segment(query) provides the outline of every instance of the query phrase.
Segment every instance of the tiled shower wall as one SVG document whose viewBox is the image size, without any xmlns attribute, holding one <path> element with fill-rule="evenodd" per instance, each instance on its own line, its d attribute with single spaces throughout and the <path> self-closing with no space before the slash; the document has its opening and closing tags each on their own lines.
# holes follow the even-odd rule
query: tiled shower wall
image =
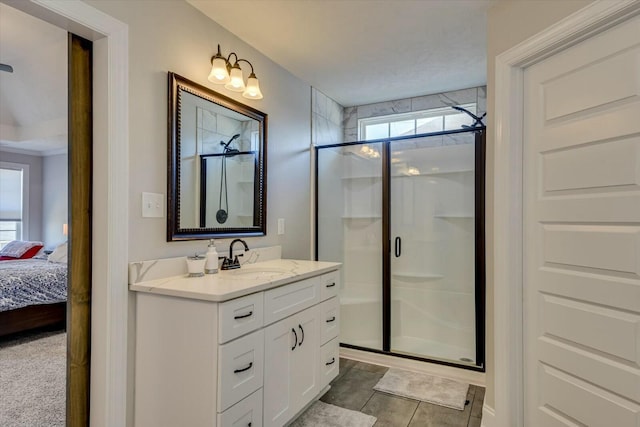
<svg viewBox="0 0 640 427">
<path fill-rule="evenodd" d="M 342 126 L 343 120 L 343 107 L 316 89 L 312 88 L 311 100 L 312 104 L 311 108 L 312 114 L 311 124 L 312 130 L 312 144 L 317 145 L 325 145 L 343 143 L 343 130 Z"/>
<path fill-rule="evenodd" d="M 455 105 L 477 102 L 477 111 L 481 114 L 486 111 L 486 86 L 471 88 L 437 94 L 416 97 L 351 107 L 345 107 L 343 110 L 343 142 L 352 142 L 358 140 L 358 119 L 418 111 Z"/>
<path fill-rule="evenodd" d="M 400 113 L 404 113 L 476 102 L 478 115 L 480 115 L 486 111 L 486 86 L 478 87 L 416 97 L 350 107 L 343 107 L 316 89 L 312 87 L 312 142 L 315 146 L 358 141 L 358 119 L 390 115 Z"/>
</svg>

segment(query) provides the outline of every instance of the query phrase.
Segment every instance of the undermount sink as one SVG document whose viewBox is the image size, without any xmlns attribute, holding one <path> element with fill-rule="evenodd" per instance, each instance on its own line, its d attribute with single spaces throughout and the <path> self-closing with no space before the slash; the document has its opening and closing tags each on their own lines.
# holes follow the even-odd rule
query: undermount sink
<svg viewBox="0 0 640 427">
<path fill-rule="evenodd" d="M 258 279 L 263 279 L 281 276 L 287 274 L 289 271 L 282 269 L 278 268 L 260 267 L 245 267 L 235 270 L 228 271 L 227 277 L 233 279 L 253 280 Z"/>
</svg>

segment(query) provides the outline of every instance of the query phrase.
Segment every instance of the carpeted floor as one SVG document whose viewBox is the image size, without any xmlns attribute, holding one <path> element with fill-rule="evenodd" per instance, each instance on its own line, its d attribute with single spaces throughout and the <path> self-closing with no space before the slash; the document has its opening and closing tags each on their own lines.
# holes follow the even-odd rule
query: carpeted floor
<svg viewBox="0 0 640 427">
<path fill-rule="evenodd" d="M 45 332 L 35 335 L 25 336 L 6 342 L 0 342 L 0 427 L 52 427 L 65 425 L 66 350 L 66 334 L 62 332 Z"/>
</svg>

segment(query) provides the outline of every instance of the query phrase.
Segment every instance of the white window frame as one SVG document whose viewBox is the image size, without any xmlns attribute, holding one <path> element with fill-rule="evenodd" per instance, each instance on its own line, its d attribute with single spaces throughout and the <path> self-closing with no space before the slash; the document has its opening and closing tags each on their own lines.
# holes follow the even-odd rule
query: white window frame
<svg viewBox="0 0 640 427">
<path fill-rule="evenodd" d="M 358 119 L 358 140 L 363 141 L 367 140 L 365 131 L 366 126 L 386 123 L 390 125 L 391 123 L 412 120 L 416 121 L 420 119 L 439 117 L 442 117 L 443 121 L 445 116 L 461 114 L 461 112 L 454 109 L 449 106 L 444 106 L 437 108 L 404 113 L 400 113 L 388 115 L 363 118 Z M 477 110 L 477 103 L 475 102 L 460 105 L 460 107 L 469 110 L 475 114 Z M 445 129 L 443 122 L 443 130 Z"/>
<path fill-rule="evenodd" d="M 21 170 L 23 178 L 22 187 L 23 185 L 22 198 L 22 214 L 21 223 L 22 223 L 20 240 L 29 240 L 29 200 L 30 188 L 29 183 L 30 171 L 30 167 L 28 164 L 0 161 L 0 169 Z"/>
</svg>

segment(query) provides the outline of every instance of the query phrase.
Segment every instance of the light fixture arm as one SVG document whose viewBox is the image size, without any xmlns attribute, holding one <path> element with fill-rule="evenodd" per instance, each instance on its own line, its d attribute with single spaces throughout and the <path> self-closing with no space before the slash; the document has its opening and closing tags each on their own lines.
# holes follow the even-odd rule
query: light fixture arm
<svg viewBox="0 0 640 427">
<path fill-rule="evenodd" d="M 227 62 L 227 66 L 230 67 L 233 65 L 236 65 L 239 60 L 237 55 L 235 52 L 231 52 L 228 56 L 226 60 Z M 231 59 L 232 54 L 235 58 L 235 63 L 234 61 L 232 64 Z"/>
<path fill-rule="evenodd" d="M 237 60 L 236 61 L 236 65 L 239 62 L 246 62 L 251 68 L 251 74 L 254 75 L 255 75 L 253 66 L 248 60 L 244 59 L 238 59 L 236 55 Z"/>
</svg>

